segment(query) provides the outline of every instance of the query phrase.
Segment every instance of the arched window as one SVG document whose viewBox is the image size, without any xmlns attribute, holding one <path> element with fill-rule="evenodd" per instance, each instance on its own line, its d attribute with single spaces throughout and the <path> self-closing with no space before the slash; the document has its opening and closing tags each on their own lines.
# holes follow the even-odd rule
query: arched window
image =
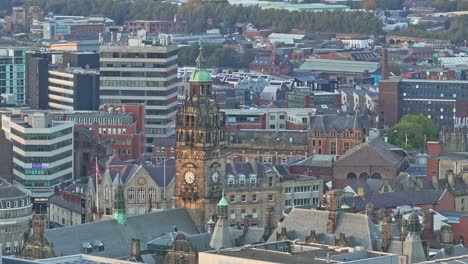
<svg viewBox="0 0 468 264">
<path fill-rule="evenodd" d="M 353 172 L 349 172 L 346 177 L 347 180 L 355 180 L 357 179 L 357 175 Z"/>
<path fill-rule="evenodd" d="M 155 202 L 156 200 L 156 189 L 153 187 L 152 187 L 148 189 L 148 200 L 152 202 Z"/>
<path fill-rule="evenodd" d="M 359 180 L 361 180 L 365 181 L 369 178 L 369 174 L 365 173 L 367 172 L 362 172 L 359 176 Z"/>
<path fill-rule="evenodd" d="M 336 137 L 337 131 L 336 133 L 336 129 L 332 129 L 330 132 L 330 136 L 332 137 Z"/>
<path fill-rule="evenodd" d="M 320 130 L 319 129 L 315 129 L 314 131 L 314 135 L 315 137 L 319 137 L 320 135 Z"/>
<path fill-rule="evenodd" d="M 135 199 L 135 190 L 133 188 L 129 188 L 127 192 L 127 198 L 129 202 L 133 202 Z"/>
<path fill-rule="evenodd" d="M 137 194 L 138 203 L 139 202 L 144 202 L 145 200 L 145 189 L 143 188 L 139 188 Z"/>
<path fill-rule="evenodd" d="M 382 179 L 382 178 L 381 174 L 376 172 L 377 173 L 373 173 L 371 176 L 372 179 Z"/>
<path fill-rule="evenodd" d="M 109 200 L 109 198 L 110 194 L 108 185 L 106 185 L 104 189 L 105 190 L 104 193 L 104 198 L 105 200 Z"/>
</svg>

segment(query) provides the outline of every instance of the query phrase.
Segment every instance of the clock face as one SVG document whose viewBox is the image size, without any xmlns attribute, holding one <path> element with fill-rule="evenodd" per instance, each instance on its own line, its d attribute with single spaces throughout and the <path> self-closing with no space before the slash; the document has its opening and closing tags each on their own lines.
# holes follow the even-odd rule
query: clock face
<svg viewBox="0 0 468 264">
<path fill-rule="evenodd" d="M 187 171 L 184 176 L 184 178 L 186 182 L 186 183 L 191 184 L 194 182 L 195 178 L 195 176 L 193 172 L 191 171 Z"/>
<path fill-rule="evenodd" d="M 218 171 L 214 171 L 211 177 L 213 182 L 214 183 L 218 183 L 219 179 L 219 175 Z"/>
<path fill-rule="evenodd" d="M 138 180 L 138 184 L 140 185 L 144 185 L 146 182 L 146 180 L 142 177 L 141 176 Z"/>
</svg>

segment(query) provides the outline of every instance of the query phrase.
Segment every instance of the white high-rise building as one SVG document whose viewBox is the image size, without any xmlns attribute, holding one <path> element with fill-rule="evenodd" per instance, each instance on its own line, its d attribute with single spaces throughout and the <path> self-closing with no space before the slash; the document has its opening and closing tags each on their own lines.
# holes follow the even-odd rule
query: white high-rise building
<svg viewBox="0 0 468 264">
<path fill-rule="evenodd" d="M 31 115 L 27 115 L 16 113 L 9 115 L 2 115 L 2 128 L 5 132 L 5 137 L 12 142 L 13 148 L 13 173 L 15 184 L 30 195 L 36 203 L 38 201 L 43 201 L 53 194 L 55 185 L 73 179 L 73 163 L 74 159 L 73 144 L 73 136 L 74 122 L 68 121 L 56 121 L 52 120 L 52 116 L 41 113 L 35 113 Z"/>
<path fill-rule="evenodd" d="M 141 104 L 145 105 L 145 152 L 151 153 L 157 138 L 167 138 L 175 135 L 175 117 L 177 110 L 177 91 L 178 87 L 177 70 L 178 64 L 177 45 L 156 45 L 154 42 L 149 45 L 121 46 L 100 46 L 100 96 L 101 104 Z"/>
</svg>

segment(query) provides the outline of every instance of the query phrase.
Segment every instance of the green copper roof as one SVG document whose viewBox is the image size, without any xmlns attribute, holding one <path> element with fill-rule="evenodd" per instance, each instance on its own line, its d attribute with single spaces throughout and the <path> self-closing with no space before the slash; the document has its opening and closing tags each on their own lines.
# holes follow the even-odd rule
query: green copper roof
<svg viewBox="0 0 468 264">
<path fill-rule="evenodd" d="M 342 204 L 341 207 L 341 209 L 349 209 L 350 207 L 346 204 Z"/>
<path fill-rule="evenodd" d="M 212 80 L 210 74 L 205 68 L 205 61 L 203 51 L 203 47 L 201 42 L 200 40 L 199 46 L 200 46 L 199 50 L 199 54 L 196 60 L 196 67 L 195 71 L 191 74 L 190 79 L 191 82 L 211 82 Z"/>
<path fill-rule="evenodd" d="M 201 70 L 197 69 L 191 74 L 190 79 L 191 82 L 211 82 L 212 80 L 210 73 L 205 70 Z"/>
<path fill-rule="evenodd" d="M 223 197 L 225 196 L 223 196 L 218 203 L 218 206 L 229 206 L 229 204 L 225 198 Z"/>
</svg>

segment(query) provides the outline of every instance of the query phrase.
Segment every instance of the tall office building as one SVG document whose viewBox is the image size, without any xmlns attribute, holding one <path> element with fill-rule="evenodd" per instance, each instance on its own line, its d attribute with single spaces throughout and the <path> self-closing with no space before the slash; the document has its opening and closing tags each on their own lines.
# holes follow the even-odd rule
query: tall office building
<svg viewBox="0 0 468 264">
<path fill-rule="evenodd" d="M 68 180 L 73 179 L 73 132 L 74 122 L 66 121 L 53 121 L 52 116 L 41 113 L 37 113 L 29 115 L 25 115 L 20 113 L 13 113 L 10 115 L 2 115 L 2 128 L 5 133 L 5 137 L 12 142 L 13 148 L 13 175 L 15 183 L 21 189 L 25 191 L 33 198 L 34 202 L 39 204 L 47 201 L 48 197 L 54 193 L 54 186 Z"/>
<path fill-rule="evenodd" d="M 141 44 L 134 46 L 100 46 L 100 96 L 101 104 L 141 104 L 145 105 L 145 152 L 151 153 L 157 138 L 167 138 L 175 135 L 175 117 L 177 110 L 177 88 L 178 84 L 177 79 L 177 45 L 148 45 Z"/>
<path fill-rule="evenodd" d="M 99 72 L 92 70 L 86 70 L 79 68 L 57 68 L 49 70 L 48 74 L 49 78 L 48 79 L 49 83 L 48 88 L 48 105 L 50 109 L 65 110 L 98 110 L 99 106 Z"/>
<path fill-rule="evenodd" d="M 0 47 L 0 93 L 13 94 L 16 98 L 16 104 L 21 105 L 26 104 L 26 75 L 25 71 L 26 67 L 25 56 L 25 52 L 28 48 L 12 47 L 8 47 L 4 48 Z"/>
</svg>

